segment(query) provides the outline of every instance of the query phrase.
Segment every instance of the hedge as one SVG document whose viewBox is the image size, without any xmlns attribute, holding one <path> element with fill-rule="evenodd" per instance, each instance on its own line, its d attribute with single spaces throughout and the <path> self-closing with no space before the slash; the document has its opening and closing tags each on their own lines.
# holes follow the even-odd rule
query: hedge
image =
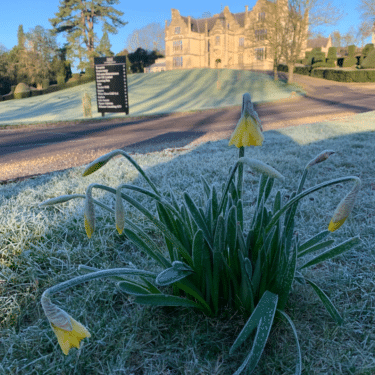
<svg viewBox="0 0 375 375">
<path fill-rule="evenodd" d="M 321 78 L 341 82 L 375 82 L 375 70 L 354 70 L 352 71 L 348 70 L 326 69 L 316 69 L 311 72 L 311 77 Z"/>
<path fill-rule="evenodd" d="M 58 85 L 52 85 L 42 90 L 31 90 L 31 96 L 37 96 L 62 90 L 63 89 L 70 88 L 86 83 L 90 82 L 95 80 L 95 77 L 89 76 L 91 77 L 85 77 L 85 75 L 84 75 L 79 78 L 75 80 Z M 14 99 L 14 97 L 13 92 L 3 96 L 3 100 L 10 100 Z"/>
<path fill-rule="evenodd" d="M 341 82 L 375 82 L 375 70 L 373 69 L 350 70 L 334 69 L 312 69 L 311 72 L 309 66 L 302 67 L 298 66 L 294 68 L 294 73 L 299 74 L 305 75 L 309 75 L 316 78 L 321 78 Z M 288 66 L 279 63 L 278 67 L 278 71 L 284 72 L 288 72 Z"/>
</svg>

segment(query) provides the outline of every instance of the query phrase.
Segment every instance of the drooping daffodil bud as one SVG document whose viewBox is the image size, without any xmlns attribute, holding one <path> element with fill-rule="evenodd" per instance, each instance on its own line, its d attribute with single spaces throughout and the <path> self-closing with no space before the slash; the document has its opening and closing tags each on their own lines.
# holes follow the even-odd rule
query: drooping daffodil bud
<svg viewBox="0 0 375 375">
<path fill-rule="evenodd" d="M 329 157 L 330 156 L 335 153 L 335 151 L 329 150 L 325 150 L 322 152 L 309 162 L 306 167 L 307 169 L 314 165 L 315 165 L 324 161 L 328 159 Z"/>
<path fill-rule="evenodd" d="M 241 163 L 248 165 L 250 168 L 258 172 L 266 175 L 272 178 L 276 178 L 282 180 L 282 181 L 285 179 L 284 176 L 275 169 L 267 164 L 259 160 L 245 157 L 238 159 L 238 162 Z"/>
<path fill-rule="evenodd" d="M 92 197 L 91 188 L 91 184 L 87 189 L 85 202 L 84 211 L 84 223 L 86 232 L 88 237 L 91 238 L 92 234 L 94 233 L 95 227 L 95 218 L 94 205 Z"/>
<path fill-rule="evenodd" d="M 261 146 L 263 142 L 264 138 L 262 131 L 262 127 L 261 122 L 258 115 L 254 109 L 253 104 L 251 100 L 250 94 L 247 93 L 243 95 L 243 102 L 242 106 L 241 117 L 237 124 L 237 125 L 229 141 L 229 146 L 234 145 L 238 148 L 246 146 Z"/>
<path fill-rule="evenodd" d="M 83 173 L 83 176 L 87 176 L 96 171 L 106 164 L 110 159 L 124 152 L 121 150 L 114 150 L 110 152 L 104 155 L 103 155 L 96 159 L 87 166 Z"/>
<path fill-rule="evenodd" d="M 361 183 L 359 179 L 357 179 L 353 188 L 342 200 L 337 207 L 329 224 L 328 230 L 332 232 L 336 230 L 343 224 L 350 214 L 354 206 L 355 200 L 357 195 L 360 188 Z"/>
<path fill-rule="evenodd" d="M 89 332 L 86 327 L 85 327 L 74 319 L 67 313 L 52 303 L 47 293 L 43 293 L 41 300 L 42 306 L 45 314 L 58 340 L 58 342 L 64 354 L 68 355 L 70 348 L 75 347 L 79 349 L 81 340 L 87 337 L 91 337 Z"/>
<path fill-rule="evenodd" d="M 121 195 L 121 189 L 122 185 L 121 185 L 117 188 L 116 193 L 115 214 L 115 218 L 116 228 L 119 234 L 121 235 L 123 231 L 125 224 L 125 211 Z"/>
</svg>

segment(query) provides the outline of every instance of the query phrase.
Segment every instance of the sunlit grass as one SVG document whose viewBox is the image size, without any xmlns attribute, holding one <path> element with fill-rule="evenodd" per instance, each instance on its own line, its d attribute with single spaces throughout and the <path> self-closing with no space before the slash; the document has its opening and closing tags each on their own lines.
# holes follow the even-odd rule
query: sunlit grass
<svg viewBox="0 0 375 375">
<path fill-rule="evenodd" d="M 243 92 L 250 92 L 253 103 L 289 98 L 292 92 L 301 90 L 294 85 L 287 85 L 282 82 L 274 82 L 269 75 L 247 71 L 224 69 L 193 69 L 144 74 L 133 74 L 128 76 L 129 103 L 130 111 L 129 116 L 140 116 L 189 111 L 238 105 L 242 100 Z M 92 100 L 92 113 L 94 119 L 101 119 L 101 114 L 97 110 L 95 82 L 86 84 L 44 95 L 25 99 L 0 102 L 0 125 L 5 125 L 78 120 L 83 120 L 82 97 L 87 92 Z M 125 113 L 106 113 L 105 117 L 124 117 Z M 219 78 L 221 90 L 217 89 L 216 83 Z"/>
<path fill-rule="evenodd" d="M 152 308 L 139 306 L 115 289 L 115 284 L 109 281 L 95 281 L 55 295 L 54 302 L 87 327 L 93 337 L 84 340 L 80 350 L 72 349 L 67 357 L 62 353 L 40 305 L 40 296 L 46 288 L 77 275 L 78 264 L 83 264 L 103 269 L 133 264 L 139 268 L 153 270 L 157 266 L 115 231 L 114 218 L 96 206 L 96 231 L 91 239 L 87 238 L 83 223 L 83 199 L 44 209 L 36 207 L 43 200 L 65 194 L 83 194 L 89 183 L 98 182 L 114 187 L 125 181 L 143 186 L 143 181 L 125 159 L 117 157 L 93 175 L 81 177 L 84 166 L 0 187 L 0 322 L 0 374 L 231 374 L 237 369 L 247 348 L 230 358 L 229 349 L 244 324 L 244 320 L 229 310 L 219 318 L 209 319 L 191 310 L 168 308 Z M 298 331 L 303 358 L 303 374 L 375 374 L 374 340 L 375 293 L 373 284 L 375 268 L 375 156 L 373 149 L 375 138 L 374 113 L 356 115 L 344 121 L 316 124 L 266 132 L 263 146 L 246 149 L 246 155 L 260 159 L 282 172 L 286 179 L 281 191 L 285 194 L 296 188 L 297 177 L 305 164 L 321 151 L 331 149 L 337 151 L 329 160 L 310 171 L 306 188 L 324 180 L 349 175 L 361 177 L 362 186 L 351 216 L 333 236 L 337 243 L 359 233 L 363 242 L 353 250 L 306 272 L 306 276 L 317 282 L 330 297 L 346 321 L 343 327 L 337 327 L 312 290 L 296 286 L 286 309 Z M 200 176 L 204 175 L 208 182 L 220 186 L 237 156 L 237 150 L 227 146 L 228 142 L 223 140 L 189 148 L 133 155 L 156 185 L 167 193 L 170 183 L 179 200 L 186 189 L 196 200 L 202 193 Z M 337 185 L 317 193 L 300 202 L 296 229 L 301 240 L 326 228 L 336 206 L 348 190 L 347 186 Z M 278 374 L 293 374 L 295 359 L 294 338 L 288 326 L 282 324 L 274 327 L 256 373 L 261 375 Z M 246 171 L 245 176 L 245 205 L 254 200 L 258 177 Z M 158 234 L 140 215 L 126 207 L 128 217 L 145 226 L 152 235 L 159 239 Z M 102 195 L 100 199 L 114 205 L 112 196 Z M 137 195 L 145 206 L 152 207 L 143 196 Z"/>
</svg>

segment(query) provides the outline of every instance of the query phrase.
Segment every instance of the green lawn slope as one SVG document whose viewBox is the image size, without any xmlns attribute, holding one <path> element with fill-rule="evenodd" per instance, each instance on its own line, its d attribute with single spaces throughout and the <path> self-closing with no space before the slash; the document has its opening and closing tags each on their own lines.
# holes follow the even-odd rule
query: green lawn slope
<svg viewBox="0 0 375 375">
<path fill-rule="evenodd" d="M 274 82 L 272 78 L 265 74 L 246 71 L 224 69 L 220 70 L 208 69 L 195 69 L 193 70 L 183 70 L 146 74 L 135 74 L 128 76 L 130 116 L 139 116 L 175 112 L 182 112 L 229 106 L 237 105 L 242 102 L 242 94 L 249 91 L 253 102 L 265 102 L 288 98 L 292 91 L 296 91 L 296 86 L 286 84 L 282 82 Z M 40 96 L 25 99 L 0 102 L 0 125 L 5 125 L 77 120 L 83 119 L 82 100 L 84 93 L 88 92 L 92 99 L 93 118 L 100 118 L 101 114 L 97 112 L 95 81 L 83 85 Z M 109 114 L 105 117 L 122 117 L 124 113 Z M 219 79 L 220 89 L 216 86 Z"/>
</svg>

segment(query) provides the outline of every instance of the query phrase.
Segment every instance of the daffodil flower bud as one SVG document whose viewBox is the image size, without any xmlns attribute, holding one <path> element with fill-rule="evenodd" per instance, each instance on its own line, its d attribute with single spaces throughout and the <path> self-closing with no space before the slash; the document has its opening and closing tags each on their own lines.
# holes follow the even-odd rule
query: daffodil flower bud
<svg viewBox="0 0 375 375">
<path fill-rule="evenodd" d="M 243 95 L 243 102 L 240 121 L 239 120 L 235 129 L 231 136 L 229 142 L 229 146 L 234 145 L 238 148 L 246 146 L 261 146 L 263 142 L 264 138 L 262 130 L 261 122 L 252 104 L 250 95 L 247 93 Z"/>
<path fill-rule="evenodd" d="M 94 205 L 91 193 L 91 190 L 90 185 L 88 189 L 87 189 L 85 202 L 84 211 L 84 223 L 86 232 L 88 237 L 91 238 L 92 235 L 95 229 L 95 218 Z"/>
<path fill-rule="evenodd" d="M 117 188 L 116 193 L 115 216 L 115 218 L 116 228 L 119 234 L 122 234 L 125 224 L 125 213 L 124 206 L 122 201 L 121 192 L 121 185 Z"/>
<path fill-rule="evenodd" d="M 106 164 L 111 158 L 122 153 L 122 150 L 114 150 L 110 152 L 104 155 L 103 155 L 96 159 L 87 166 L 83 173 L 83 176 L 87 176 L 96 171 Z"/>
<path fill-rule="evenodd" d="M 86 327 L 85 327 L 74 319 L 67 313 L 52 303 L 50 299 L 47 295 L 43 294 L 41 301 L 43 309 L 48 320 L 58 340 L 58 342 L 64 354 L 67 356 L 71 347 L 75 347 L 78 349 L 80 345 L 80 341 L 84 338 L 91 337 L 89 332 Z"/>
<path fill-rule="evenodd" d="M 318 155 L 307 164 L 306 168 L 309 168 L 314 165 L 322 162 L 328 159 L 329 157 L 330 156 L 335 153 L 335 151 L 329 150 L 324 150 L 323 152 Z"/>
<path fill-rule="evenodd" d="M 355 200 L 359 190 L 361 184 L 359 180 L 357 180 L 353 188 L 342 200 L 337 207 L 329 224 L 328 230 L 332 232 L 336 230 L 343 224 L 350 214 L 354 206 Z"/>
<path fill-rule="evenodd" d="M 277 178 L 281 180 L 285 180 L 284 176 L 275 169 L 267 164 L 263 162 L 256 159 L 252 159 L 245 157 L 241 157 L 238 161 L 250 166 L 251 169 L 255 170 L 260 173 L 267 175 L 272 178 Z"/>
</svg>

